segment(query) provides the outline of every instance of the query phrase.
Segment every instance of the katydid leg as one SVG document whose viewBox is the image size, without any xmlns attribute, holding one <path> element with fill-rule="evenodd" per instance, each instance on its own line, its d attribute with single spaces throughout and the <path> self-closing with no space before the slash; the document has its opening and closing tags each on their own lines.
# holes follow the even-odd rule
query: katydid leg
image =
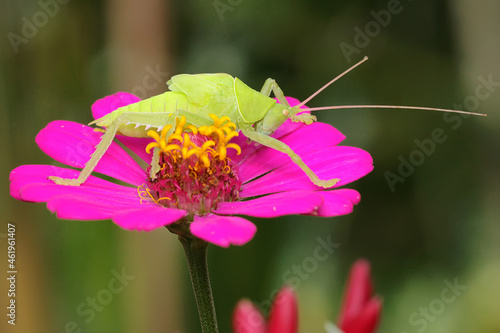
<svg viewBox="0 0 500 333">
<path fill-rule="evenodd" d="M 260 92 L 268 97 L 272 91 L 276 97 L 280 102 L 280 103 L 285 105 L 290 106 L 282 90 L 279 86 L 274 79 L 268 78 L 265 82 Z M 296 113 L 300 112 L 298 108 L 291 108 L 292 112 L 290 119 L 295 122 L 304 122 L 302 123 L 310 124 L 316 121 L 316 117 L 308 113 L 304 113 L 297 115 Z"/>
<path fill-rule="evenodd" d="M 168 132 L 167 136 L 173 133 L 176 119 L 181 116 L 185 116 L 190 119 L 189 123 L 198 127 L 211 124 L 213 122 L 211 119 L 183 110 L 178 110 L 173 113 L 147 113 L 135 112 L 125 113 L 118 117 L 106 130 L 90 159 L 80 173 L 77 179 L 67 179 L 50 175 L 49 179 L 60 185 L 74 186 L 78 186 L 85 182 L 91 174 L 99 161 L 108 149 L 117 133 L 132 137 L 147 137 L 148 128 L 155 128 L 159 130 L 168 124 L 173 126 Z M 135 128 L 137 126 L 140 128 Z"/>
<path fill-rule="evenodd" d="M 287 144 L 274 138 L 258 132 L 256 132 L 250 124 L 244 123 L 242 119 L 238 124 L 243 134 L 247 136 L 251 140 L 258 143 L 286 154 L 291 158 L 293 162 L 303 170 L 314 184 L 321 187 L 328 188 L 333 186 L 341 180 L 337 178 L 327 180 L 321 180 L 303 161 L 300 156 L 295 153 Z"/>
<path fill-rule="evenodd" d="M 273 92 L 275 96 L 279 101 L 282 105 L 283 104 L 287 106 L 290 106 L 288 102 L 285 97 L 284 93 L 274 79 L 270 78 L 268 78 L 265 82 L 261 90 L 262 95 L 270 96 L 271 92 Z"/>
<path fill-rule="evenodd" d="M 77 179 L 69 179 L 53 176 L 49 176 L 48 178 L 58 185 L 74 186 L 78 186 L 85 182 L 95 168 L 99 160 L 100 160 L 111 144 L 116 134 L 118 128 L 121 123 L 120 120 L 121 117 L 114 121 L 106 130 L 90 159 L 85 165 L 83 169 L 80 173 Z"/>
</svg>

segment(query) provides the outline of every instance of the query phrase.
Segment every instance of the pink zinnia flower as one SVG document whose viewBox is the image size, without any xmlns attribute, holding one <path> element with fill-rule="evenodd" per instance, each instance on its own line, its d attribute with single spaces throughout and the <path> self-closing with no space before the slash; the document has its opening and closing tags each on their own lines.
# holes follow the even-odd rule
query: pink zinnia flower
<svg viewBox="0 0 500 333">
<path fill-rule="evenodd" d="M 16 199 L 31 202 L 46 202 L 48 209 L 62 219 L 77 220 L 101 220 L 110 219 L 123 228 L 129 230 L 148 231 L 165 226 L 171 231 L 184 235 L 193 235 L 208 242 L 225 247 L 244 244 L 253 238 L 257 228 L 253 223 L 237 215 L 269 218 L 292 214 L 312 215 L 326 217 L 349 214 L 360 199 L 359 193 L 351 189 L 326 190 L 313 184 L 300 168 L 291 162 L 287 155 L 272 149 L 248 143 L 244 136 L 233 131 L 226 120 L 214 119 L 214 128 L 219 134 L 219 142 L 211 129 L 194 135 L 192 131 L 184 133 L 182 124 L 178 124 L 178 136 L 168 138 L 168 142 L 160 143 L 167 138 L 156 135 L 155 140 L 117 136 L 118 140 L 147 164 L 151 164 L 152 154 L 146 153 L 146 148 L 161 147 L 172 154 L 163 154 L 157 164 L 163 166 L 153 174 L 138 163 L 118 143 L 113 142 L 97 165 L 92 175 L 80 187 L 57 185 L 47 177 L 77 178 L 79 171 L 51 165 L 22 165 L 10 173 L 10 193 Z M 341 178 L 335 187 L 343 186 L 369 173 L 373 168 L 370 154 L 359 148 L 337 145 L 346 137 L 332 126 L 318 122 L 306 125 L 288 120 L 273 135 L 289 145 L 322 179 Z M 57 161 L 74 168 L 82 168 L 90 157 L 102 134 L 88 126 L 68 121 L 53 121 L 37 135 L 36 142 L 45 153 Z M 92 107 L 93 117 L 97 119 L 120 107 L 140 101 L 136 96 L 126 93 L 118 93 L 97 101 Z M 120 184 L 96 177 L 96 172 L 118 180 Z M 298 105 L 298 100 L 289 98 L 291 105 Z"/>
<path fill-rule="evenodd" d="M 382 304 L 381 299 L 372 296 L 372 286 L 370 274 L 370 264 L 365 260 L 358 260 L 352 266 L 339 319 L 339 329 L 330 322 L 327 327 L 328 332 L 351 333 L 374 333 L 380 317 Z M 242 300 L 237 304 L 233 316 L 233 333 L 298 333 L 298 321 L 297 298 L 292 288 L 285 286 L 278 293 L 274 300 L 267 323 L 262 314 L 250 300 Z"/>
</svg>

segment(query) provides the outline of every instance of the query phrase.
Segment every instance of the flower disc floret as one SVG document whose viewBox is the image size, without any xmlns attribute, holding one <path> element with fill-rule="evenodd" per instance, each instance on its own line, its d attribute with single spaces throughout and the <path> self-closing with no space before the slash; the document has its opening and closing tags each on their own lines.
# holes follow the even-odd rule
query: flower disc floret
<svg viewBox="0 0 500 333">
<path fill-rule="evenodd" d="M 142 200 L 150 199 L 157 203 L 169 208 L 176 208 L 186 210 L 191 218 L 195 215 L 206 215 L 216 208 L 220 202 L 230 202 L 238 199 L 241 182 L 238 177 L 237 165 L 227 156 L 227 148 L 235 149 L 237 154 L 241 154 L 241 147 L 229 141 L 238 135 L 235 124 L 226 116 L 219 119 L 216 115 L 210 114 L 214 124 L 209 126 L 202 126 L 198 128 L 192 125 L 186 125 L 187 121 L 184 116 L 177 118 L 175 129 L 170 125 L 165 126 L 161 131 L 160 135 L 154 131 L 149 131 L 148 135 L 155 140 L 146 147 L 148 153 L 154 148 L 157 162 L 152 164 L 147 171 L 149 176 L 147 183 L 139 187 L 138 192 Z"/>
</svg>

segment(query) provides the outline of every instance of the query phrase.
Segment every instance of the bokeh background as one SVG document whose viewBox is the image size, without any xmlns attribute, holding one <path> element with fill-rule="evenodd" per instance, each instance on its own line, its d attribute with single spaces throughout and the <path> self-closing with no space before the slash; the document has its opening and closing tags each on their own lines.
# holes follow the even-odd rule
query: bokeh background
<svg viewBox="0 0 500 333">
<path fill-rule="evenodd" d="M 336 320 L 348 269 L 354 260 L 363 256 L 371 261 L 377 293 L 385 300 L 380 332 L 471 332 L 500 333 L 500 257 L 499 194 L 500 74 L 500 2 L 493 0 L 404 0 L 400 1 L 248 0 L 193 1 L 131 0 L 50 1 L 2 0 L 1 5 L 0 88 L 1 195 L 0 258 L 1 332 L 149 332 L 199 332 L 197 313 L 180 244 L 166 229 L 147 233 L 126 232 L 109 221 L 86 222 L 57 220 L 43 205 L 18 202 L 8 195 L 8 172 L 20 164 L 53 164 L 36 146 L 34 136 L 52 120 L 63 119 L 86 123 L 91 120 L 90 105 L 97 99 L 117 91 L 129 91 L 143 98 L 165 91 L 167 78 L 178 73 L 223 72 L 236 76 L 258 90 L 268 76 L 276 79 L 287 95 L 302 99 L 367 54 L 371 59 L 314 99 L 309 105 L 370 104 L 412 105 L 457 108 L 457 104 L 488 114 L 488 118 L 451 116 L 425 111 L 372 110 L 321 111 L 319 120 L 333 124 L 348 136 L 344 144 L 368 149 L 374 159 L 375 170 L 351 186 L 361 192 L 362 200 L 351 215 L 327 219 L 297 216 L 269 220 L 253 219 L 259 228 L 255 238 L 247 246 L 224 249 L 210 246 L 209 263 L 221 332 L 230 332 L 230 316 L 238 299 L 248 297 L 267 311 L 269 298 L 284 283 L 283 275 L 294 277 L 300 302 L 301 332 L 324 332 L 324 322 Z M 6 238 L 8 221 L 17 225 L 17 326 L 7 325 Z M 447 137 L 392 189 L 387 180 L 387 171 L 397 175 L 401 161 L 419 153 L 415 140 L 428 140 L 437 128 Z M 290 274 L 291 269 L 313 259 L 319 238 L 339 244 L 332 254 L 304 275 Z M 122 291 L 110 295 L 104 291 L 117 272 L 132 276 Z M 443 293 L 449 297 L 447 282 L 460 285 L 452 302 L 444 302 Z M 91 316 L 86 301 L 98 297 L 104 301 Z M 395 12 L 378 24 L 373 13 L 390 9 Z M 488 90 L 480 87 L 479 77 L 492 81 Z M 369 28 L 366 39 L 358 35 Z"/>
</svg>

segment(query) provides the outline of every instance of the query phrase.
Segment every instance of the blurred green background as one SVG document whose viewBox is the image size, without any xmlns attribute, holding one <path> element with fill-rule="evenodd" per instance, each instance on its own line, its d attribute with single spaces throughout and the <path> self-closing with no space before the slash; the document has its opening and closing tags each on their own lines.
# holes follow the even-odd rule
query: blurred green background
<svg viewBox="0 0 500 333">
<path fill-rule="evenodd" d="M 88 123 L 91 119 L 90 107 L 95 100 L 117 91 L 130 91 L 143 98 L 165 91 L 167 78 L 177 73 L 224 72 L 238 77 L 258 90 L 268 76 L 276 79 L 287 95 L 302 99 L 367 54 L 371 59 L 314 99 L 309 105 L 372 104 L 412 105 L 457 108 L 457 104 L 488 114 L 488 118 L 451 116 L 423 111 L 373 110 L 322 111 L 318 120 L 334 125 L 348 136 L 344 144 L 361 147 L 373 154 L 375 170 L 350 186 L 361 192 L 362 200 L 351 215 L 329 219 L 295 216 L 271 220 L 253 219 L 259 228 L 254 240 L 245 246 L 226 249 L 210 246 L 209 263 L 221 332 L 230 332 L 230 317 L 237 300 L 247 296 L 265 310 L 273 292 L 283 284 L 283 274 L 295 278 L 300 304 L 301 332 L 324 332 L 323 323 L 336 320 L 346 276 L 351 263 L 361 256 L 371 260 L 377 293 L 384 298 L 384 312 L 380 332 L 500 332 L 500 247 L 499 204 L 500 62 L 500 2 L 493 0 L 405 1 L 245 0 L 195 1 L 128 0 L 90 1 L 44 0 L 38 1 L 4 0 L 0 5 L 1 28 L 0 65 L 0 129 L 2 186 L 0 244 L 3 277 L 7 269 L 6 240 L 7 222 L 17 225 L 17 326 L 8 325 L 3 309 L 0 332 L 190 332 L 199 332 L 197 314 L 181 245 L 166 229 L 147 233 L 126 232 L 109 221 L 87 222 L 57 220 L 42 204 L 21 203 L 8 196 L 8 172 L 20 164 L 53 164 L 36 146 L 34 136 L 52 120 L 62 119 Z M 319 238 L 340 244 L 330 256 L 300 275 L 289 272 L 313 259 Z M 401 161 L 411 159 L 419 165 L 390 187 L 387 174 L 398 175 Z M 445 138 L 426 156 L 415 142 L 428 142 L 436 129 Z M 110 294 L 108 285 L 116 273 L 131 276 L 121 291 Z M 5 277 L 0 280 L 1 309 L 7 306 L 7 285 Z M 92 298 L 100 299 L 93 313 L 88 303 Z M 493 82 L 486 88 L 479 77 Z M 462 286 L 451 291 L 449 283 Z"/>
</svg>

